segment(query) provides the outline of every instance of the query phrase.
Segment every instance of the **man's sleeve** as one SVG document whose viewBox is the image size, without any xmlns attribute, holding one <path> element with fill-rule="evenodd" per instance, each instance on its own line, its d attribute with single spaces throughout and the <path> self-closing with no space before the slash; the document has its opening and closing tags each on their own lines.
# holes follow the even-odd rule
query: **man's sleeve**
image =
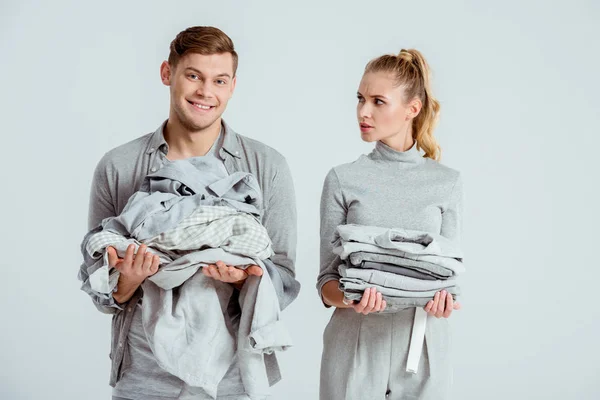
<svg viewBox="0 0 600 400">
<path fill-rule="evenodd" d="M 106 154 L 100 161 L 95 169 L 91 185 L 89 206 L 88 221 L 88 229 L 90 232 L 99 226 L 102 220 L 108 217 L 115 216 L 115 210 L 110 180 L 112 173 Z M 91 289 L 89 281 L 88 268 L 88 263 L 84 262 L 80 267 L 78 277 L 82 284 L 81 289 L 90 295 L 91 299 L 98 310 L 107 314 L 113 314 L 122 309 L 115 301 L 112 295 L 105 295 L 96 293 Z M 84 244 L 82 244 L 82 255 L 85 251 Z M 84 260 L 86 258 L 84 253 Z"/>
<path fill-rule="evenodd" d="M 263 223 L 271 239 L 274 255 L 264 263 L 275 287 L 281 309 L 286 308 L 297 297 L 300 290 L 300 284 L 295 278 L 295 263 L 297 239 L 297 214 L 294 188 L 290 170 L 286 161 L 282 156 L 273 178 L 269 198 L 265 200 Z"/>
</svg>

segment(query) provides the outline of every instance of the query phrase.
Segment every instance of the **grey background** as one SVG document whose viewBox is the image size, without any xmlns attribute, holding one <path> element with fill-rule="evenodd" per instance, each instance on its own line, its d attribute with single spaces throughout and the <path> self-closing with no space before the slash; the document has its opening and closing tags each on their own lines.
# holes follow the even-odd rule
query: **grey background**
<svg viewBox="0 0 600 400">
<path fill-rule="evenodd" d="M 78 246 L 85 232 L 89 186 L 94 166 L 105 151 L 155 129 L 168 113 L 168 89 L 159 82 L 159 67 L 175 34 L 190 25 L 217 25 L 232 37 L 241 57 L 237 89 L 224 117 L 235 129 L 275 147 L 287 157 L 294 175 L 299 212 L 298 277 L 304 286 L 299 298 L 284 314 L 297 346 L 280 357 L 285 379 L 274 388 L 274 399 L 317 399 L 322 331 L 331 313 L 320 305 L 314 286 L 318 268 L 318 207 L 322 181 L 331 166 L 354 160 L 372 147 L 360 141 L 355 114 L 355 93 L 366 61 L 383 53 L 414 47 L 423 52 L 434 70 L 434 90 L 442 104 L 442 118 L 437 134 L 443 148 L 443 163 L 463 171 L 466 194 L 464 243 L 468 273 L 463 276 L 463 309 L 452 316 L 455 355 L 454 399 L 600 399 L 599 375 L 598 242 L 600 90 L 598 43 L 600 36 L 600 6 L 594 1 L 412 2 L 319 1 L 277 2 L 182 1 L 178 2 L 1 1 L 0 10 L 0 94 L 2 154 L 1 245 L 0 399 L 108 399 L 109 343 L 110 318 L 97 312 L 75 279 L 80 260 Z"/>
</svg>

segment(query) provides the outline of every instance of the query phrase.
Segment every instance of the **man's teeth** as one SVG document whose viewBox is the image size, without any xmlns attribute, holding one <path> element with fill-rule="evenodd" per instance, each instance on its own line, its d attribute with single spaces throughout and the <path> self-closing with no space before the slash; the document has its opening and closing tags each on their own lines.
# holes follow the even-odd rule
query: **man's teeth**
<svg viewBox="0 0 600 400">
<path fill-rule="evenodd" d="M 206 106 L 199 104 L 194 103 L 194 107 L 195 106 L 199 108 L 207 110 L 211 108 L 211 106 Z"/>
</svg>

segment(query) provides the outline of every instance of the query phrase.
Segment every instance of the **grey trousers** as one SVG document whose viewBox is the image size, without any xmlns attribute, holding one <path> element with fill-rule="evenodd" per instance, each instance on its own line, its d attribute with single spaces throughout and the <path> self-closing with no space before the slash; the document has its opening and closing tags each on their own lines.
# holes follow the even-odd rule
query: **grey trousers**
<svg viewBox="0 0 600 400">
<path fill-rule="evenodd" d="M 424 343 L 417 374 L 406 372 L 406 364 L 415 309 L 411 308 L 392 314 L 370 314 L 366 316 L 349 309 L 339 309 L 335 310 L 323 336 L 323 350 L 320 377 L 320 400 L 447 400 L 452 382 L 452 376 L 450 346 L 451 342 L 449 323 L 447 319 L 428 317 Z"/>
<path fill-rule="evenodd" d="M 217 400 L 251 400 L 249 396 L 243 395 L 239 395 L 241 396 L 234 396 L 218 397 Z M 121 397 L 112 396 L 112 400 L 132 400 L 134 399 L 130 399 Z M 196 399 L 200 400 L 209 399 L 213 399 L 210 397 L 199 397 Z M 160 398 L 166 400 L 170 400 L 167 398 Z"/>
<path fill-rule="evenodd" d="M 239 368 L 233 364 L 219 385 L 218 391 L 216 399 L 208 394 L 200 388 L 195 388 L 182 384 L 182 389 L 180 394 L 175 397 L 155 396 L 144 394 L 132 398 L 116 396 L 112 396 L 112 400 L 256 400 L 266 400 L 270 397 L 259 398 L 257 397 L 251 398 L 245 394 L 241 394 L 244 390 L 243 383 L 239 372 Z"/>
<path fill-rule="evenodd" d="M 251 398 L 246 395 L 230 395 L 226 396 L 218 396 L 216 400 L 251 400 Z M 212 400 L 213 398 L 209 396 L 207 396 L 201 395 L 203 396 L 199 396 L 192 398 L 195 400 Z M 133 400 L 135 399 L 131 399 L 122 397 L 112 396 L 112 400 Z M 161 400 L 163 399 L 166 400 L 171 400 L 168 398 L 164 397 L 160 397 Z M 144 398 L 147 399 L 147 397 Z"/>
</svg>

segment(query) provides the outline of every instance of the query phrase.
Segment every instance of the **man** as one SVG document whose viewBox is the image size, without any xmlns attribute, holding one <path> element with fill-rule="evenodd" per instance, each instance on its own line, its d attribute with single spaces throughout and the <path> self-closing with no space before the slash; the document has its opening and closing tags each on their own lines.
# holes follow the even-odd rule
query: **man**
<svg viewBox="0 0 600 400">
<path fill-rule="evenodd" d="M 117 216 L 121 213 L 131 195 L 138 190 L 146 175 L 156 171 L 171 161 L 201 156 L 217 158 L 229 174 L 240 170 L 255 175 L 261 188 L 264 201 L 261 221 L 271 238 L 274 254 L 265 265 L 276 290 L 281 310 L 297 297 L 301 285 L 295 280 L 296 213 L 294 189 L 289 169 L 285 158 L 270 147 L 236 133 L 223 121 L 221 117 L 235 89 L 238 57 L 230 38 L 219 29 L 212 27 L 191 27 L 179 33 L 171 44 L 168 61 L 161 63 L 160 74 L 162 83 L 170 87 L 170 107 L 168 119 L 156 131 L 109 151 L 100 161 L 95 171 L 92 184 L 88 225 L 90 229 L 97 227 L 104 218 Z M 158 270 L 158 257 L 146 252 L 146 247 L 142 245 L 134 255 L 134 246 L 130 246 L 121 260 L 113 247 L 107 249 L 109 264 L 120 272 L 117 288 L 109 302 L 100 302 L 92 296 L 97 307 L 103 312 L 113 314 L 111 355 L 112 365 L 110 384 L 113 388 L 113 399 L 200 399 L 211 398 L 200 389 L 191 387 L 159 367 L 147 342 L 141 320 L 142 282 Z M 201 270 L 207 277 L 229 283 L 239 290 L 249 275 L 262 275 L 263 270 L 256 265 L 243 270 L 219 262 Z M 247 399 L 235 360 L 218 387 L 218 399 Z M 82 270 L 79 274 L 85 282 L 86 273 Z"/>
</svg>

